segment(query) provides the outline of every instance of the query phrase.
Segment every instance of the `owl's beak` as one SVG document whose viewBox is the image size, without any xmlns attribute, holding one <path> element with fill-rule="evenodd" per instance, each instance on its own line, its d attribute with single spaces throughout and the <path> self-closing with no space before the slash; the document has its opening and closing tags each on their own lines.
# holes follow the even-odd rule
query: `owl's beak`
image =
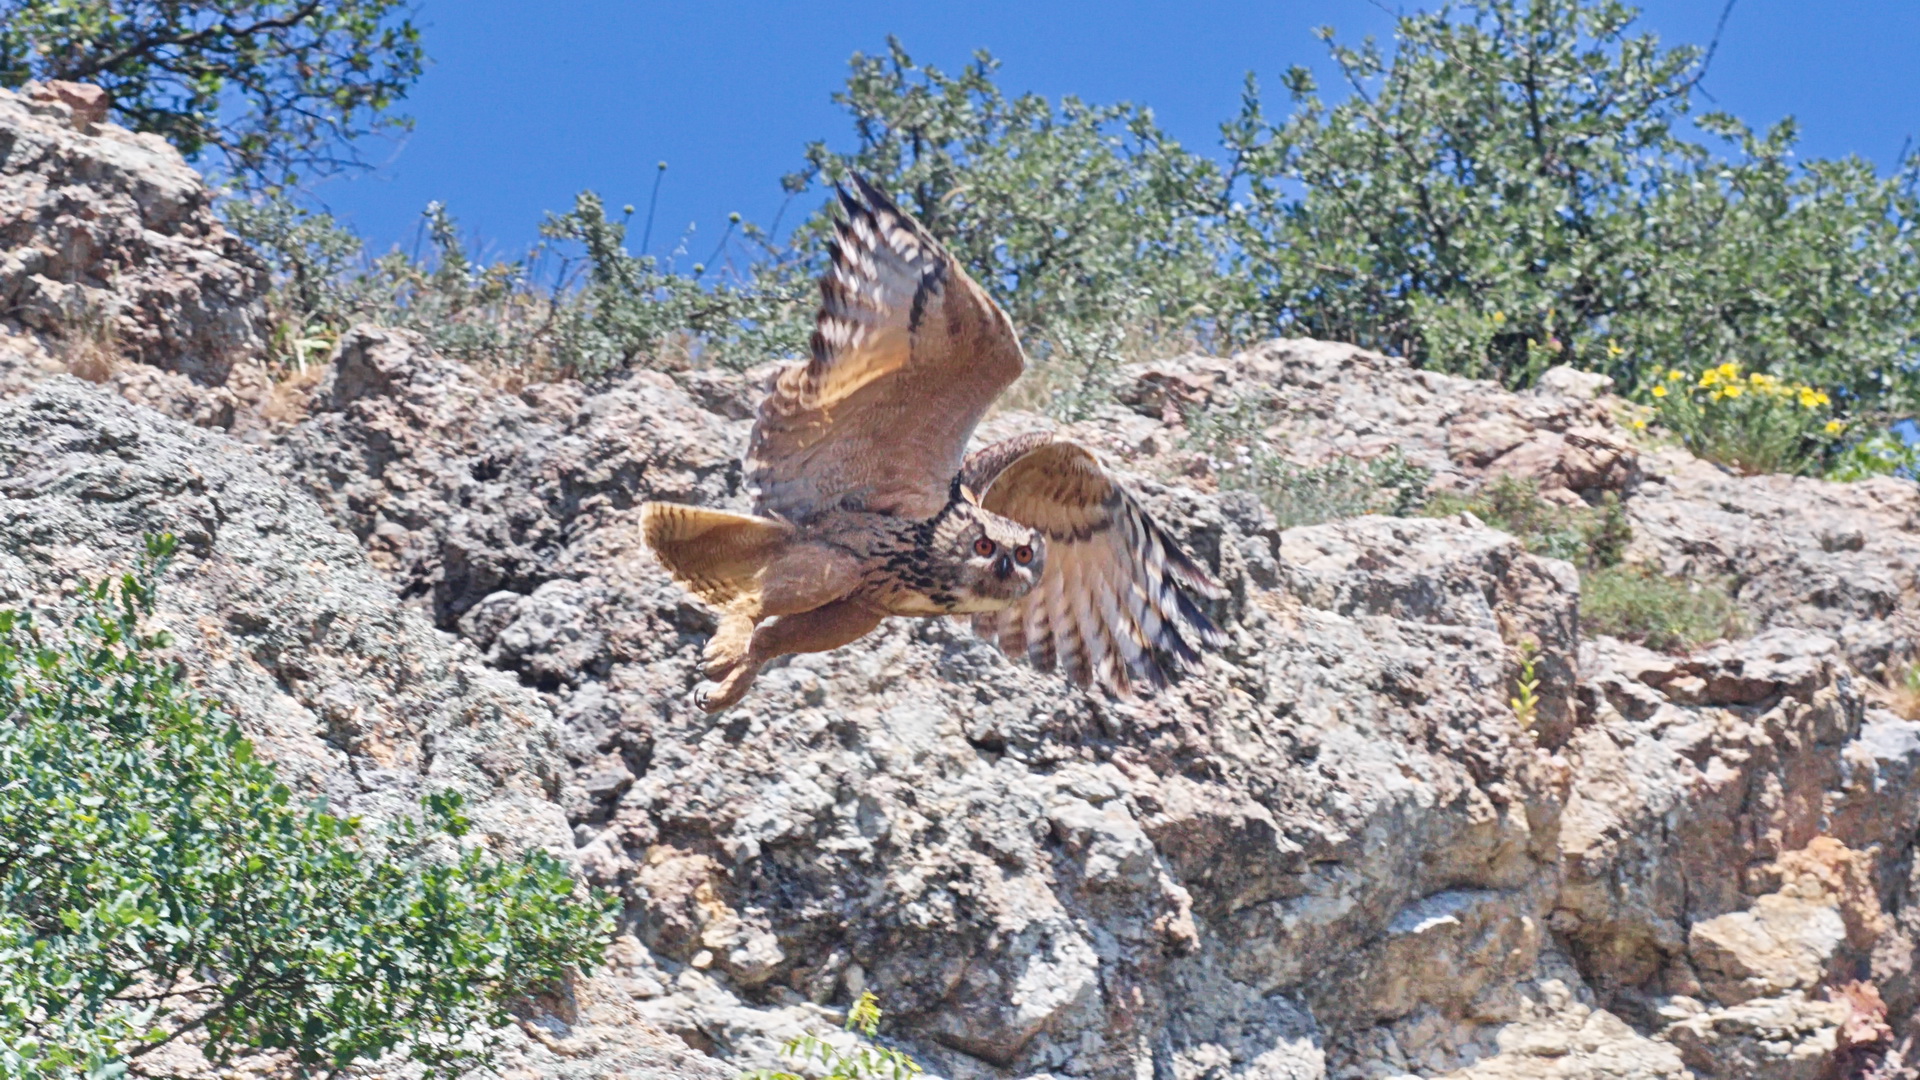
<svg viewBox="0 0 1920 1080">
<path fill-rule="evenodd" d="M 1014 564 L 1010 556 L 1002 553 L 996 561 L 994 565 L 996 576 L 1002 580 L 1008 580 L 1014 573 Z"/>
</svg>

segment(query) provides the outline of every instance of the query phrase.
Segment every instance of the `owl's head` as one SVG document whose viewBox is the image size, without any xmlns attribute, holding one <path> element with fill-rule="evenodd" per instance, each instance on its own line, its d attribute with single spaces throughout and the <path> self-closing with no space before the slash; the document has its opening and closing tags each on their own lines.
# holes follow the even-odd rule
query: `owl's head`
<svg viewBox="0 0 1920 1080">
<path fill-rule="evenodd" d="M 956 572 L 958 590 L 969 602 L 959 608 L 964 611 L 1001 609 L 1027 595 L 1040 580 L 1045 558 L 1045 540 L 1037 530 L 981 508 L 969 492 L 946 511 L 935 539 L 939 554 Z"/>
</svg>

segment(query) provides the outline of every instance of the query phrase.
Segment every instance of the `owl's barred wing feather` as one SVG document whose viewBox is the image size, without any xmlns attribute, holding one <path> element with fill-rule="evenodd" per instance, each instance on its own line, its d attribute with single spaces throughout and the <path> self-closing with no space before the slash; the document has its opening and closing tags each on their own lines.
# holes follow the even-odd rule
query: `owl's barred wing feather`
<svg viewBox="0 0 1920 1080">
<path fill-rule="evenodd" d="M 1194 594 L 1215 599 L 1225 592 L 1103 467 L 1091 451 L 1041 433 L 995 443 L 969 457 L 961 474 L 963 482 L 980 493 L 983 508 L 1039 530 L 1046 538 L 1045 568 L 1034 590 L 1008 610 L 973 617 L 975 632 L 1046 671 L 1059 670 L 1079 685 L 1100 684 L 1117 693 L 1129 693 L 1135 682 L 1164 687 L 1171 677 L 1200 664 L 1199 646 L 1220 647 L 1227 639 L 1195 601 Z"/>
<path fill-rule="evenodd" d="M 836 227 L 809 359 L 778 371 L 755 421 L 747 457 L 748 480 L 756 495 L 755 511 L 802 522 L 842 505 L 911 517 L 930 517 L 944 505 L 973 429 L 994 398 L 1020 375 L 1025 362 L 1010 320 L 936 240 L 882 192 L 857 175 L 840 195 L 844 216 Z"/>
<path fill-rule="evenodd" d="M 678 504 L 649 502 L 642 506 L 642 530 L 644 541 L 678 582 L 710 604 L 720 608 L 738 597 L 758 595 L 766 566 L 794 534 L 794 528 L 785 522 Z"/>
</svg>

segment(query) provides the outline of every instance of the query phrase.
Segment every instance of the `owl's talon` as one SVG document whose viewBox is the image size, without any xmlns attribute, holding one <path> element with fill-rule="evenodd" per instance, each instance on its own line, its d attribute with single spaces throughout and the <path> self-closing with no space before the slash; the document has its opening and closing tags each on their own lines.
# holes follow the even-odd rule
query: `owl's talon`
<svg viewBox="0 0 1920 1080">
<path fill-rule="evenodd" d="M 760 665 L 752 662 L 742 662 L 734 667 L 724 680 L 703 682 L 694 691 L 694 703 L 706 713 L 713 714 L 728 708 L 743 698 L 757 675 Z"/>
<path fill-rule="evenodd" d="M 717 683 L 703 683 L 694 690 L 692 697 L 694 704 L 703 712 L 709 715 L 716 714 L 734 705 L 744 694 L 727 695 Z"/>
</svg>

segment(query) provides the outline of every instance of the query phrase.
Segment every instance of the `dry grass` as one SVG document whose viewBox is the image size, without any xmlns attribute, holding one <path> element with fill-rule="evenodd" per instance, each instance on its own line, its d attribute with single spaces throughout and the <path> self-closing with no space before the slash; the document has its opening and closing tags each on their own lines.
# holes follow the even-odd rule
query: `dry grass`
<svg viewBox="0 0 1920 1080">
<path fill-rule="evenodd" d="M 119 346 L 114 320 L 110 314 L 90 303 L 66 319 L 48 345 L 49 351 L 70 374 L 94 384 L 103 384 L 133 364 L 123 354 Z"/>
<path fill-rule="evenodd" d="M 308 415 L 313 393 L 329 369 L 330 364 L 311 364 L 304 368 L 271 380 L 267 398 L 261 406 L 260 415 L 268 423 L 276 427 L 298 423 Z"/>
<path fill-rule="evenodd" d="M 1883 697 L 1887 706 L 1898 715 L 1907 720 L 1920 720 L 1920 659 L 1889 665 L 1885 682 L 1881 687 Z"/>
</svg>

